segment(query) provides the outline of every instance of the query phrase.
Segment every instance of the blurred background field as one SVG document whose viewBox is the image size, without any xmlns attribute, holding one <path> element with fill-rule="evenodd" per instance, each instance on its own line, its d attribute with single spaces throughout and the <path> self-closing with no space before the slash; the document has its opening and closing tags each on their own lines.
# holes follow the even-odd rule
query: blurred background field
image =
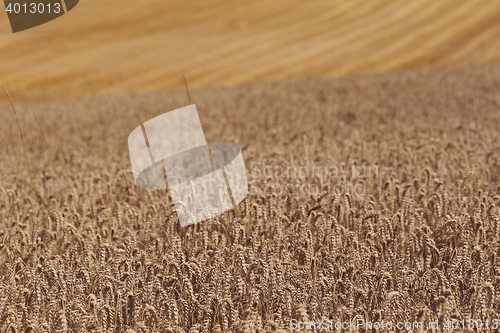
<svg viewBox="0 0 500 333">
<path fill-rule="evenodd" d="M 447 0 L 435 1 L 427 0 L 279 1 L 265 0 L 243 1 L 224 1 L 82 0 L 74 10 L 58 19 L 25 32 L 12 34 L 5 11 L 0 13 L 0 77 L 17 102 L 33 102 L 134 92 L 155 91 L 182 87 L 184 73 L 191 87 L 231 85 L 249 82 L 340 76 L 357 73 L 370 73 L 405 68 L 457 66 L 498 62 L 500 58 L 500 1 L 482 0 Z M 2 94 L 0 104 L 4 105 L 9 102 Z"/>
</svg>

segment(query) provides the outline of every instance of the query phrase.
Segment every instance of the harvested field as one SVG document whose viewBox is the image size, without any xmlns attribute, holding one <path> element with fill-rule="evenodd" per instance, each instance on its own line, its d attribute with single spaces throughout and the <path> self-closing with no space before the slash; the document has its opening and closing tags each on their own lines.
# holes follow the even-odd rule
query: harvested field
<svg viewBox="0 0 500 333">
<path fill-rule="evenodd" d="M 500 62 L 500 0 L 349 0 L 285 0 L 208 0 L 204 1 L 188 0 L 85 0 L 64 16 L 37 28 L 16 34 L 11 33 L 6 13 L 0 11 L 0 76 L 19 100 L 35 102 L 110 94 L 183 88 L 182 74 L 186 75 L 192 87 L 230 85 L 252 82 L 339 76 L 356 73 L 370 73 L 409 68 L 455 66 Z M 0 106 L 8 103 L 1 95 Z"/>
<path fill-rule="evenodd" d="M 1 332 L 125 332 L 249 332 L 290 329 L 290 320 L 307 321 L 364 319 L 373 322 L 424 322 L 439 320 L 441 328 L 448 319 L 480 319 L 492 327 L 500 312 L 500 116 L 500 64 L 449 69 L 404 71 L 333 79 L 247 84 L 229 88 L 205 88 L 191 91 L 208 141 L 231 141 L 241 145 L 251 188 L 247 200 L 222 216 L 181 229 L 166 190 L 144 190 L 133 184 L 126 137 L 139 124 L 155 116 L 187 104 L 184 91 L 116 96 L 55 103 L 17 105 L 30 165 L 29 173 L 13 110 L 0 107 L 1 173 L 0 200 L 0 328 Z M 364 193 L 263 195 L 264 180 L 269 184 L 344 184 L 349 181 L 363 186 Z M 376 167 L 376 174 L 285 176 L 257 174 L 258 167 L 313 166 Z M 21 178 L 39 191 L 40 200 L 34 192 Z"/>
</svg>

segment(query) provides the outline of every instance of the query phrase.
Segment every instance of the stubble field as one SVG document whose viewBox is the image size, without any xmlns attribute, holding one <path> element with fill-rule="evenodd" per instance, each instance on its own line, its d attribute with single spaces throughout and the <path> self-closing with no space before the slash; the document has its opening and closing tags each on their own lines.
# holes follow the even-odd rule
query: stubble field
<svg viewBox="0 0 500 333">
<path fill-rule="evenodd" d="M 481 320 L 492 328 L 500 310 L 500 171 L 500 64 L 440 70 L 405 71 L 334 79 L 247 84 L 230 88 L 205 88 L 190 91 L 208 141 L 233 141 L 241 146 L 251 184 L 344 184 L 349 181 L 362 185 L 363 193 L 264 195 L 262 188 L 251 187 L 247 201 L 220 216 L 182 229 L 179 225 L 167 190 L 143 190 L 133 183 L 126 138 L 135 127 L 152 117 L 188 104 L 183 91 L 96 98 L 67 102 L 16 105 L 30 164 L 29 172 L 14 113 L 9 107 L 1 107 L 0 244 L 0 331 L 7 332 L 244 332 L 290 329 L 291 320 L 341 322 L 360 319 L 376 322 L 423 322 L 470 319 Z M 339 177 L 319 175 L 259 178 L 251 163 L 276 167 L 306 166 L 377 167 L 372 176 L 348 173 Z"/>
<path fill-rule="evenodd" d="M 500 61 L 500 2 L 495 0 L 349 0 L 251 0 L 172 0 L 168 1 L 146 0 L 81 0 L 75 9 L 58 19 L 28 31 L 12 34 L 6 12 L 0 11 L 0 77 L 22 101 L 36 102 L 125 93 L 147 92 L 182 87 L 184 73 L 192 87 L 231 85 L 256 82 L 339 76 L 351 74 L 383 72 L 388 70 L 492 63 Z M 9 102 L 0 95 L 0 106 Z"/>
</svg>

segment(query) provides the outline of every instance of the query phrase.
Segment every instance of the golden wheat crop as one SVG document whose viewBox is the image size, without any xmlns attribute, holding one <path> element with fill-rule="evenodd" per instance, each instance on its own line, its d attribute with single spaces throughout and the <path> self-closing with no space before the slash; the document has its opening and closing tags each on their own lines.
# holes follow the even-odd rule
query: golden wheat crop
<svg viewBox="0 0 500 333">
<path fill-rule="evenodd" d="M 111 97 L 57 103 L 17 106 L 33 176 L 28 173 L 15 116 L 10 108 L 1 108 L 0 134 L 2 148 L 0 202 L 0 332 L 251 332 L 289 329 L 291 319 L 306 321 L 364 319 L 372 321 L 418 321 L 458 319 L 498 320 L 500 305 L 500 195 L 499 191 L 500 135 L 500 65 L 481 67 L 395 73 L 330 80 L 301 81 L 196 90 L 192 92 L 208 140 L 236 142 L 242 147 L 250 182 L 257 179 L 251 163 L 258 162 L 270 166 L 300 166 L 309 163 L 326 166 L 378 166 L 378 174 L 357 179 L 367 189 L 363 195 L 329 193 L 307 197 L 250 195 L 245 202 L 221 216 L 181 229 L 167 191 L 142 189 L 133 184 L 126 139 L 132 129 L 154 116 L 184 105 L 186 98 L 183 91 Z M 268 177 L 268 184 L 299 182 L 310 185 L 321 182 L 318 176 L 299 179 Z M 353 179 L 349 176 L 326 180 L 331 184 Z M 38 190 L 40 197 L 27 184 Z"/>
</svg>

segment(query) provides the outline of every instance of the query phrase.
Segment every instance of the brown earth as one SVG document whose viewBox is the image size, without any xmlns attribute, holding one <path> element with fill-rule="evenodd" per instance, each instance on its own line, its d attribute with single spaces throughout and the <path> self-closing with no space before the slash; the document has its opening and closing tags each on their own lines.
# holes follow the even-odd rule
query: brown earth
<svg viewBox="0 0 500 333">
<path fill-rule="evenodd" d="M 442 328 L 448 319 L 488 321 L 491 330 L 498 324 L 500 305 L 500 163 L 500 64 L 450 69 L 407 71 L 336 79 L 247 84 L 231 88 L 204 88 L 191 91 L 208 141 L 231 141 L 241 145 L 251 188 L 247 200 L 221 216 L 181 229 L 166 190 L 144 190 L 134 185 L 127 149 L 127 136 L 139 123 L 186 104 L 184 92 L 152 93 L 43 104 L 17 105 L 31 169 L 30 176 L 12 109 L 0 108 L 3 120 L 0 124 L 1 155 L 0 218 L 0 331 L 122 332 L 130 329 L 139 332 L 251 332 L 290 328 L 290 320 L 338 322 L 361 319 L 373 322 L 439 322 Z M 331 167 L 357 166 L 355 174 L 271 175 L 266 179 L 256 169 L 313 165 Z M 303 184 L 307 192 L 292 192 L 289 197 L 265 195 L 264 184 Z M 313 191 L 322 182 L 330 186 L 356 184 L 358 193 L 340 193 L 340 187 L 317 196 Z M 372 174 L 360 172 L 362 167 L 374 167 Z"/>
<path fill-rule="evenodd" d="M 38 102 L 48 100 L 143 91 L 163 90 L 182 86 L 184 73 L 192 87 L 230 85 L 253 81 L 274 81 L 290 79 L 339 76 L 348 74 L 380 72 L 393 69 L 466 65 L 500 61 L 500 2 L 495 0 L 443 0 L 297 1 L 255 0 L 251 1 L 219 0 L 200 1 L 114 0 L 82 0 L 74 10 L 47 25 L 12 35 L 5 11 L 0 13 L 0 79 L 18 100 Z M 7 105 L 7 100 L 1 96 L 0 104 Z"/>
</svg>

